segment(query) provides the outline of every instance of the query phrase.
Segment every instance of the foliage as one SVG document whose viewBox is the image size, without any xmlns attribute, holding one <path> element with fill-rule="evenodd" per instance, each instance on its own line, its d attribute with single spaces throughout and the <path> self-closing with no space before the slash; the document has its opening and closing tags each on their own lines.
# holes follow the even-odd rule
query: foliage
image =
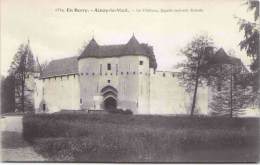
<svg viewBox="0 0 260 165">
<path fill-rule="evenodd" d="M 251 21 L 245 20 L 247 19 L 238 18 L 239 30 L 244 32 L 244 40 L 242 40 L 239 44 L 241 49 L 247 50 L 246 51 L 248 56 L 251 57 L 252 57 L 253 61 L 251 65 L 252 72 L 253 71 L 257 71 L 259 68 L 259 32 L 260 26 L 256 22 L 258 20 L 259 16 L 259 1 L 254 0 L 250 0 L 245 3 L 247 5 L 249 10 L 254 10 L 254 18 L 255 22 L 249 22 Z"/>
<path fill-rule="evenodd" d="M 85 115 L 81 114 L 58 114 L 54 115 L 26 115 L 23 120 L 24 132 L 24 137 L 28 140 L 32 140 L 35 150 L 51 160 L 66 161 L 111 162 L 152 162 L 168 162 L 184 160 L 178 158 L 188 159 L 184 155 L 189 151 L 196 155 L 195 150 L 221 149 L 221 151 L 229 147 L 234 147 L 238 145 L 244 147 L 257 145 L 258 141 L 258 136 L 255 132 L 259 129 L 258 125 L 259 119 L 247 119 L 235 118 L 231 119 L 225 118 L 220 118 L 198 117 L 191 118 L 183 116 L 144 116 L 126 115 L 112 114 L 114 115 L 89 114 Z M 193 161 L 204 161 L 193 156 Z"/>
<path fill-rule="evenodd" d="M 221 90 L 222 91 L 214 91 L 213 100 L 210 105 L 210 106 L 213 111 L 212 110 L 212 115 L 222 116 L 237 117 L 244 114 L 244 108 L 245 108 L 249 105 L 250 97 L 250 89 L 251 88 L 247 87 L 244 88 L 240 86 L 234 87 L 236 89 L 232 89 L 232 98 L 230 92 L 230 87 L 229 87 L 226 85 L 224 85 Z"/>
<path fill-rule="evenodd" d="M 47 60 L 45 61 L 44 62 L 40 64 L 41 70 L 43 70 L 48 66 L 49 62 Z M 37 61 L 38 61 L 38 60 L 37 59 Z"/>
<path fill-rule="evenodd" d="M 199 67 L 202 67 L 202 65 L 206 66 L 205 65 L 207 61 L 205 61 L 205 56 L 204 52 L 206 47 L 212 46 L 212 40 L 210 37 L 201 35 L 195 38 L 183 49 L 182 49 L 180 53 L 185 56 L 187 60 L 182 63 L 178 64 L 178 68 L 179 66 L 182 70 L 182 73 L 180 77 L 182 81 L 182 84 L 184 84 L 187 90 L 187 91 L 191 91 L 194 89 L 195 81 L 194 81 L 197 75 L 196 71 L 198 67 L 198 62 L 200 61 L 200 65 Z M 205 75 L 206 72 L 207 71 L 202 68 L 198 74 L 201 76 L 200 83 L 202 83 L 202 81 Z"/>
<path fill-rule="evenodd" d="M 251 69 L 252 71 L 256 71 L 259 67 L 259 32 L 259 28 L 256 23 L 252 23 L 242 19 L 239 20 L 240 27 L 240 31 L 243 31 L 244 33 L 244 40 L 243 40 L 239 43 L 240 47 L 242 50 L 244 49 L 249 57 L 252 57 L 253 61 L 251 65 Z"/>
<path fill-rule="evenodd" d="M 130 115 L 134 113 L 129 109 L 125 110 L 121 109 L 113 109 L 108 111 L 109 113 L 118 114 L 123 114 Z"/>
<path fill-rule="evenodd" d="M 187 91 L 189 92 L 193 91 L 193 99 L 191 109 L 191 116 L 193 115 L 196 103 L 197 91 L 198 86 L 202 84 L 203 80 L 207 79 L 207 64 L 207 59 L 206 48 L 213 45 L 212 39 L 206 35 L 202 35 L 195 37 L 185 48 L 181 50 L 181 54 L 185 56 L 187 60 L 177 66 L 183 69 L 182 70 L 181 73 L 179 77 L 181 81 L 181 84 L 185 86 Z"/>
<path fill-rule="evenodd" d="M 12 75 L 10 75 L 5 78 L 6 77 L 2 77 L 1 82 L 1 113 L 15 112 L 15 100 L 14 91 L 15 93 L 14 76 Z"/>
<path fill-rule="evenodd" d="M 248 75 L 243 70 L 244 67 L 242 63 L 228 63 L 226 64 L 218 64 L 212 65 L 209 71 L 211 76 L 209 79 L 211 83 L 210 85 L 211 87 L 213 97 L 210 103 L 210 107 L 212 111 L 212 115 L 223 116 L 230 116 L 230 117 L 242 115 L 244 112 L 244 108 L 247 108 L 251 103 L 254 97 L 252 94 L 252 88 L 243 82 L 239 80 L 244 79 L 244 75 Z"/>
<path fill-rule="evenodd" d="M 26 86 L 25 81 L 28 76 L 34 71 L 34 63 L 35 63 L 33 55 L 30 48 L 29 43 L 25 45 L 21 44 L 16 54 L 15 54 L 9 70 L 9 75 L 14 75 L 15 89 L 15 108 L 20 111 L 24 112 L 25 109 L 30 110 L 32 110 L 33 106 L 32 104 L 32 100 L 28 98 L 30 91 Z"/>
<path fill-rule="evenodd" d="M 259 100 L 260 96 L 259 89 L 260 67 L 259 62 L 260 61 L 259 54 L 259 36 L 260 24 L 258 23 L 259 17 L 259 1 L 257 0 L 246 0 L 244 4 L 247 5 L 249 10 L 254 11 L 254 21 L 249 21 L 245 19 L 237 17 L 239 26 L 239 30 L 243 32 L 244 34 L 244 39 L 239 43 L 241 50 L 245 50 L 248 56 L 252 58 L 252 62 L 250 67 L 253 72 L 250 76 L 253 83 L 252 85 L 254 89 L 253 91 L 253 95 L 255 95 L 255 99 L 254 102 L 257 102 L 259 108 L 260 104 L 258 100 Z"/>
</svg>

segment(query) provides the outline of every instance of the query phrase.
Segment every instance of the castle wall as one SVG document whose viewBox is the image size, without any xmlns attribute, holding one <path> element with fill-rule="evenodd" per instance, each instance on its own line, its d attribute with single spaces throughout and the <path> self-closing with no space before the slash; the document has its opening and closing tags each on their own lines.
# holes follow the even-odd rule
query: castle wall
<svg viewBox="0 0 260 165">
<path fill-rule="evenodd" d="M 138 79 L 139 83 L 138 81 L 138 114 L 149 114 L 150 112 L 150 76 L 149 59 L 146 57 L 139 56 L 139 61 L 143 61 L 143 65 L 138 65 L 138 74 L 139 74 Z"/>
<path fill-rule="evenodd" d="M 153 114 L 185 114 L 187 110 L 187 105 L 188 97 L 185 92 L 184 88 L 179 85 L 177 75 L 176 73 L 168 72 L 162 72 L 156 71 L 158 72 L 151 72 L 150 81 L 150 113 Z"/>
<path fill-rule="evenodd" d="M 34 106 L 35 110 L 37 113 L 42 111 L 41 108 L 40 104 L 41 104 L 42 99 L 43 101 L 43 81 L 40 79 L 35 79 L 35 83 L 34 96 Z"/>
<path fill-rule="evenodd" d="M 208 86 L 204 85 L 205 86 L 199 86 L 198 89 L 196 105 L 195 113 L 202 115 L 209 115 L 210 113 L 209 103 L 210 99 L 210 91 Z M 189 104 L 191 105 L 191 104 L 192 99 Z"/>
<path fill-rule="evenodd" d="M 34 95 L 35 108 L 37 112 L 42 112 L 42 105 L 46 103 L 46 112 L 53 112 L 61 110 L 77 110 L 81 109 L 94 110 L 104 110 L 103 104 L 104 100 L 101 91 L 101 89 L 109 85 L 117 89 L 118 93 L 117 100 L 117 108 L 124 109 L 130 109 L 136 114 L 189 114 L 190 112 L 192 97 L 192 93 L 187 93 L 184 87 L 182 87 L 177 77 L 177 73 L 169 72 L 153 71 L 153 69 L 149 69 L 149 62 L 148 58 L 141 56 L 126 56 L 128 57 L 99 59 L 95 58 L 89 58 L 86 60 L 80 60 L 79 65 L 79 75 L 61 76 L 43 79 L 35 80 L 36 85 Z M 196 109 L 195 112 L 201 114 L 208 114 L 208 89 L 204 87 L 199 87 L 198 89 Z M 111 70 L 107 70 L 107 64 L 111 63 Z M 140 61 L 144 61 L 142 65 L 140 65 Z"/>
<path fill-rule="evenodd" d="M 155 72 L 151 71 L 150 82 L 150 114 L 189 114 L 191 106 L 193 93 L 187 93 L 181 83 L 178 79 L 177 74 L 179 73 L 169 72 L 165 72 L 159 71 Z M 201 87 L 199 87 L 198 90 L 197 96 L 196 113 L 203 114 L 207 114 L 208 110 L 208 95 L 207 88 Z"/>
<path fill-rule="evenodd" d="M 94 110 L 94 109 L 99 110 L 101 110 L 100 101 L 98 105 L 94 100 L 94 97 L 98 98 L 96 97 L 100 96 L 101 98 L 100 90 L 99 78 L 100 74 L 99 69 L 100 67 L 98 59 L 94 58 L 89 58 L 87 59 L 83 59 L 79 60 L 78 64 L 79 68 L 79 72 L 80 96 L 81 101 L 82 99 L 81 105 L 81 109 Z"/>
<path fill-rule="evenodd" d="M 78 63 L 79 73 L 75 75 L 67 75 L 35 80 L 36 86 L 34 94 L 35 107 L 37 112 L 41 112 L 44 104 L 46 105 L 46 112 L 53 112 L 61 110 L 77 110 L 81 109 L 86 110 L 104 110 L 104 103 L 105 99 L 101 90 L 108 85 L 114 87 L 117 91 L 116 102 L 117 100 L 117 108 L 122 110 L 130 109 L 136 114 L 189 114 L 190 112 L 192 97 L 192 93 L 187 93 L 178 79 L 177 73 L 162 71 L 155 71 L 149 67 L 149 61 L 148 57 L 142 56 L 132 56 L 128 56 L 105 58 L 88 58 L 80 59 Z M 195 113 L 204 114 L 208 114 L 208 88 L 204 87 L 198 87 L 197 101 Z M 109 63 L 111 66 L 111 70 L 107 69 Z M 143 64 L 139 64 L 141 60 Z"/>
<path fill-rule="evenodd" d="M 78 75 L 66 75 L 62 76 L 54 77 L 49 78 L 41 79 L 42 83 L 38 82 L 37 92 L 35 92 L 36 96 L 35 105 L 39 112 L 43 110 L 42 104 L 46 104 L 46 111 L 49 112 L 53 112 L 63 110 L 78 110 L 80 109 L 79 88 Z"/>
</svg>

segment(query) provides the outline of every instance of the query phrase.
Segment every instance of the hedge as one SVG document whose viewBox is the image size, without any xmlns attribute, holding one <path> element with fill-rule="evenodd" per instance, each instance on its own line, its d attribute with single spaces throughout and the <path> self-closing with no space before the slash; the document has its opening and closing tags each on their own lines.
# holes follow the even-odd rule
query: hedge
<svg viewBox="0 0 260 165">
<path fill-rule="evenodd" d="M 30 115 L 24 116 L 23 122 L 24 128 L 24 137 L 29 141 L 33 142 L 36 150 L 52 160 L 57 160 L 99 162 L 116 162 L 129 162 L 172 161 L 176 160 L 176 155 L 195 150 L 200 150 L 217 149 L 222 150 L 226 148 L 238 147 L 254 147 L 259 145 L 258 136 L 259 119 L 255 118 L 249 119 L 233 118 L 235 119 L 223 118 L 195 117 L 196 118 L 169 116 L 142 116 L 130 115 L 108 114 L 103 115 L 99 114 L 91 114 L 84 115 L 80 114 L 59 114 L 47 115 Z"/>
</svg>

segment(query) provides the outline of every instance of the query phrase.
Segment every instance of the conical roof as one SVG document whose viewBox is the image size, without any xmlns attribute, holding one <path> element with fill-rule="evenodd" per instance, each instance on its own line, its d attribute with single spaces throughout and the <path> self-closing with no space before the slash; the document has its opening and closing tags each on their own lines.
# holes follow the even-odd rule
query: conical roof
<svg viewBox="0 0 260 165">
<path fill-rule="evenodd" d="M 133 35 L 125 46 L 125 53 L 131 55 L 141 55 L 146 53 L 146 50 L 142 48 L 144 47 L 140 44 L 139 43 L 135 37 L 134 35 Z"/>
<path fill-rule="evenodd" d="M 92 48 L 98 48 L 98 45 L 94 38 L 92 38 L 89 43 L 87 47 Z"/>
<path fill-rule="evenodd" d="M 127 44 L 129 46 L 135 46 L 139 45 L 139 43 L 134 35 L 130 38 L 130 39 Z"/>
<path fill-rule="evenodd" d="M 98 56 L 98 50 L 99 46 L 95 40 L 96 39 L 92 38 L 86 47 L 82 54 L 84 54 L 90 56 Z"/>
</svg>

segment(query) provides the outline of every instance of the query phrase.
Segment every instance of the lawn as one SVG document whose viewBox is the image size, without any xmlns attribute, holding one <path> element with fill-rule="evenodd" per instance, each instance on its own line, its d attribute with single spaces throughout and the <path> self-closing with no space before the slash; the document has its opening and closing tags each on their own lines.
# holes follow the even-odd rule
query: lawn
<svg viewBox="0 0 260 165">
<path fill-rule="evenodd" d="M 31 142 L 36 152 L 42 155 L 50 161 L 65 161 L 88 162 L 257 162 L 259 159 L 259 118 L 231 118 L 195 117 L 191 118 L 187 116 L 163 116 L 104 114 L 42 114 L 40 115 L 25 115 L 23 119 L 23 127 L 24 125 L 23 135 L 26 140 Z"/>
</svg>

